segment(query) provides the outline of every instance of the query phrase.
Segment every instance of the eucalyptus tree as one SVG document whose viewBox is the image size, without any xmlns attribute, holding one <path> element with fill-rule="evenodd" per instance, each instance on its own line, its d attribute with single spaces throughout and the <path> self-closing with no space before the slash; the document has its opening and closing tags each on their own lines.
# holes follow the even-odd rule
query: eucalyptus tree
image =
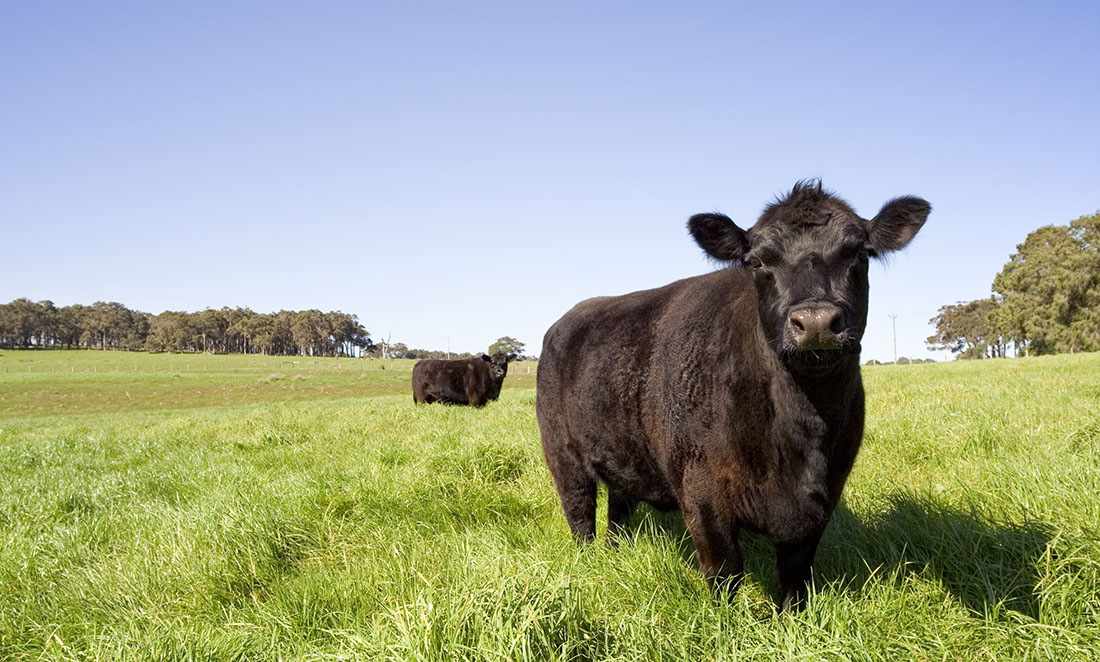
<svg viewBox="0 0 1100 662">
<path fill-rule="evenodd" d="M 1027 352 L 1036 354 L 1100 350 L 1100 213 L 1076 219 L 1067 226 L 1044 226 L 1030 233 L 993 281 L 993 290 L 1004 299 L 991 316 L 992 326 Z"/>
</svg>

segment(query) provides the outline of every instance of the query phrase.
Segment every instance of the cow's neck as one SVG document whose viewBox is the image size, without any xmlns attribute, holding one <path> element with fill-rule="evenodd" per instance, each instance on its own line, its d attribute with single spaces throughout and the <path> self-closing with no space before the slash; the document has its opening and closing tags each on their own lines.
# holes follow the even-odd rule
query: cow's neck
<svg viewBox="0 0 1100 662">
<path fill-rule="evenodd" d="M 821 375 L 808 375 L 788 370 L 793 381 L 803 393 L 829 427 L 835 429 L 843 424 L 849 413 L 852 401 L 857 394 L 860 383 L 860 373 L 857 354 L 845 360 L 833 370 Z"/>
</svg>

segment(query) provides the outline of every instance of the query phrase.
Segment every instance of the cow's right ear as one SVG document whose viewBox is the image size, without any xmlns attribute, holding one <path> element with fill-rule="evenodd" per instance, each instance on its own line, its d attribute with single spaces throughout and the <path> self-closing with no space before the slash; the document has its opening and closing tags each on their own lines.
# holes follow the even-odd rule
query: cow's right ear
<svg viewBox="0 0 1100 662">
<path fill-rule="evenodd" d="M 491 362 L 492 360 L 490 356 L 486 354 L 482 354 L 480 358 L 484 361 L 487 362 Z"/>
<path fill-rule="evenodd" d="M 736 225 L 730 218 L 722 214 L 708 213 L 692 215 L 688 222 L 688 230 L 697 243 L 707 254 L 716 259 L 724 261 L 740 260 L 748 251 L 750 246 L 747 233 Z"/>
</svg>

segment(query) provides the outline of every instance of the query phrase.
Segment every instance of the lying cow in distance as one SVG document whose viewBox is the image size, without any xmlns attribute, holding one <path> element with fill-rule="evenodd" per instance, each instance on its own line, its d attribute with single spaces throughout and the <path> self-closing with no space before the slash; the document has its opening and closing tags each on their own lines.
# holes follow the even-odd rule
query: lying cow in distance
<svg viewBox="0 0 1100 662">
<path fill-rule="evenodd" d="M 517 355 L 498 352 L 491 356 L 483 354 L 479 357 L 453 360 L 427 359 L 417 361 L 412 372 L 412 382 L 414 401 L 418 403 L 438 402 L 463 405 L 481 406 L 498 398 L 508 367 L 508 362 L 516 359 Z"/>
<path fill-rule="evenodd" d="M 864 396 L 859 365 L 860 343 L 867 321 L 869 260 L 905 247 L 923 225 L 932 207 L 921 198 L 903 197 L 889 201 L 871 221 L 860 218 L 847 203 L 822 189 L 820 182 L 800 182 L 783 198 L 766 207 L 756 224 L 746 232 L 723 214 L 697 214 L 688 221 L 689 232 L 708 255 L 727 264 L 727 268 L 651 290 L 585 300 L 564 315 L 545 335 L 537 378 L 536 408 L 544 453 L 572 533 L 581 542 L 594 538 L 597 484 L 607 485 L 609 536 L 617 532 L 640 501 L 663 510 L 680 509 L 697 551 L 698 565 L 710 585 L 733 592 L 744 569 L 737 534 L 743 529 L 765 534 L 775 542 L 781 584 L 779 606 L 782 611 L 802 601 L 820 537 L 836 505 L 861 443 L 864 423 Z"/>
</svg>

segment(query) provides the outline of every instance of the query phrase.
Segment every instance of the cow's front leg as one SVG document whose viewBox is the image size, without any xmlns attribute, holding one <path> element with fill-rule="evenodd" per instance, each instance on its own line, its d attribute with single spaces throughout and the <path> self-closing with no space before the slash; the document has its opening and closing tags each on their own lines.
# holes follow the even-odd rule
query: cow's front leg
<svg viewBox="0 0 1100 662">
<path fill-rule="evenodd" d="M 466 399 L 468 404 L 474 407 L 481 407 L 487 404 L 487 399 L 483 397 L 479 391 L 475 389 L 468 388 L 466 392 Z"/>
<path fill-rule="evenodd" d="M 480 407 L 486 405 L 486 391 L 481 375 L 476 367 L 472 364 L 467 366 L 466 372 L 463 377 L 463 390 L 466 397 L 466 404 L 475 407 Z"/>
<path fill-rule="evenodd" d="M 620 537 L 625 535 L 625 524 L 637 506 L 636 501 L 624 495 L 622 491 L 608 486 L 607 545 L 612 547 L 618 544 Z"/>
<path fill-rule="evenodd" d="M 808 592 L 808 584 L 811 574 L 811 567 L 822 532 L 817 532 L 800 541 L 793 543 L 776 543 L 776 553 L 780 583 L 779 612 L 798 609 L 803 605 Z"/>
<path fill-rule="evenodd" d="M 721 517 L 711 505 L 704 503 L 684 507 L 685 523 L 694 543 L 700 570 L 711 588 L 727 596 L 732 596 L 739 586 L 743 575 L 743 562 L 738 539 L 738 529 L 726 517 Z"/>
</svg>

